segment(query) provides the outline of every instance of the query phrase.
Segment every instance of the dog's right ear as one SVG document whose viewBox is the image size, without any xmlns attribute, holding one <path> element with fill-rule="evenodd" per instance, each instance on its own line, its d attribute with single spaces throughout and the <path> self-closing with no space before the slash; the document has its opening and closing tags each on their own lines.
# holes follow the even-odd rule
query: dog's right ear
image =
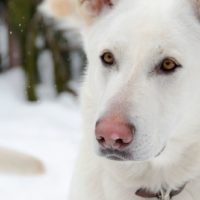
<svg viewBox="0 0 200 200">
<path fill-rule="evenodd" d="M 80 12 L 81 16 L 83 16 L 85 20 L 89 22 L 93 22 L 97 17 L 103 13 L 108 12 L 113 8 L 114 4 L 115 2 L 116 4 L 116 0 L 78 0 L 78 8 Z"/>
<path fill-rule="evenodd" d="M 115 5 L 120 0 L 75 0 L 78 1 L 78 11 L 81 17 L 87 25 L 89 25 L 93 23 L 99 16 L 106 15 L 106 13 L 112 10 Z"/>
</svg>

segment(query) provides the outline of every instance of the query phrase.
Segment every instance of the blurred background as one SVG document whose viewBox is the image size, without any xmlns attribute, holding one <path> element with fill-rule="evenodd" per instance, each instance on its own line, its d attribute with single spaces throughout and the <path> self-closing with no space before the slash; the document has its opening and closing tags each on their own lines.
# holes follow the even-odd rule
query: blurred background
<svg viewBox="0 0 200 200">
<path fill-rule="evenodd" d="M 67 25 L 66 21 L 59 22 L 39 12 L 37 8 L 41 1 L 39 0 L 0 0 L 0 146 L 18 150 L 25 153 L 33 155 L 42 161 L 46 169 L 45 174 L 37 177 L 23 177 L 15 175 L 4 174 L 0 174 L 0 195 L 2 200 L 67 200 L 67 194 L 76 156 L 78 151 L 81 129 L 81 124 L 78 95 L 82 75 L 85 65 L 85 56 L 81 48 L 81 42 L 80 37 L 75 28 Z"/>
</svg>

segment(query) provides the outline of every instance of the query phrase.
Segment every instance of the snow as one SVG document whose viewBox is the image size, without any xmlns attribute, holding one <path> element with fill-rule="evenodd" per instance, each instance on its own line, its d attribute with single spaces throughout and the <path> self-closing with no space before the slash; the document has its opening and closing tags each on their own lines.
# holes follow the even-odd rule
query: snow
<svg viewBox="0 0 200 200">
<path fill-rule="evenodd" d="M 0 76 L 0 145 L 21 151 L 37 157 L 44 163 L 46 170 L 45 174 L 41 176 L 29 177 L 14 176 L 3 174 L 0 175 L 0 194 L 2 200 L 67 200 L 67 194 L 69 190 L 69 186 L 75 160 L 77 155 L 80 138 L 81 126 L 81 122 L 78 103 L 78 100 L 68 95 L 64 94 L 56 98 L 42 98 L 42 100 L 34 104 L 26 102 L 23 87 L 24 89 L 24 80 L 23 73 L 20 69 L 16 69 Z M 44 86 L 42 90 L 46 90 Z"/>
</svg>

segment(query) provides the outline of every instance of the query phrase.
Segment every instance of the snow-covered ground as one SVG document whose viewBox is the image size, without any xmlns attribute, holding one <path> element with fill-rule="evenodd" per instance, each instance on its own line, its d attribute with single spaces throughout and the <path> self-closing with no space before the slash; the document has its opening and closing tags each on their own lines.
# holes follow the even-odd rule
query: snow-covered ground
<svg viewBox="0 0 200 200">
<path fill-rule="evenodd" d="M 77 155 L 81 130 L 81 122 L 79 110 L 78 101 L 66 95 L 56 98 L 44 99 L 34 104 L 25 102 L 23 73 L 18 68 L 0 76 L 0 146 L 3 146 L 18 150 L 33 155 L 42 160 L 46 168 L 46 172 L 44 175 L 36 177 L 27 177 L 13 176 L 0 174 L 0 200 L 67 200 L 67 195 L 76 155 Z"/>
</svg>

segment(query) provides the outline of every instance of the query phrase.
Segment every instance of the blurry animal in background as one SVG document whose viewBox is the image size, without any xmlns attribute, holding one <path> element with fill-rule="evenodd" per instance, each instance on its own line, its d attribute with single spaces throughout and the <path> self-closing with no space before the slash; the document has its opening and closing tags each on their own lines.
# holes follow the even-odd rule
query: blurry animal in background
<svg viewBox="0 0 200 200">
<path fill-rule="evenodd" d="M 1 147 L 0 148 L 0 174 L 4 174 L 23 175 L 21 176 L 28 175 L 40 175 L 44 173 L 44 167 L 42 163 L 37 159 L 32 156 L 9 149 Z"/>
<path fill-rule="evenodd" d="M 64 21 L 67 27 L 75 29 L 80 29 L 82 21 L 77 14 L 77 12 L 76 12 L 78 7 L 77 4 L 78 1 L 74 0 L 57 0 L 59 1 L 53 0 L 44 0 L 38 7 L 38 11 L 42 14 L 46 16 L 51 18 L 58 19 L 61 21 Z"/>
<path fill-rule="evenodd" d="M 200 82 L 200 0 L 117 0 L 45 0 L 42 6 L 55 16 L 64 15 L 69 18 L 76 16 L 73 20 L 78 20 L 81 25 L 84 47 L 88 60 L 88 64 L 81 95 L 83 111 L 84 127 L 84 133 L 80 154 L 72 182 L 70 200 L 140 200 L 144 199 L 179 200 L 199 200 L 200 194 L 200 94 Z"/>
</svg>

